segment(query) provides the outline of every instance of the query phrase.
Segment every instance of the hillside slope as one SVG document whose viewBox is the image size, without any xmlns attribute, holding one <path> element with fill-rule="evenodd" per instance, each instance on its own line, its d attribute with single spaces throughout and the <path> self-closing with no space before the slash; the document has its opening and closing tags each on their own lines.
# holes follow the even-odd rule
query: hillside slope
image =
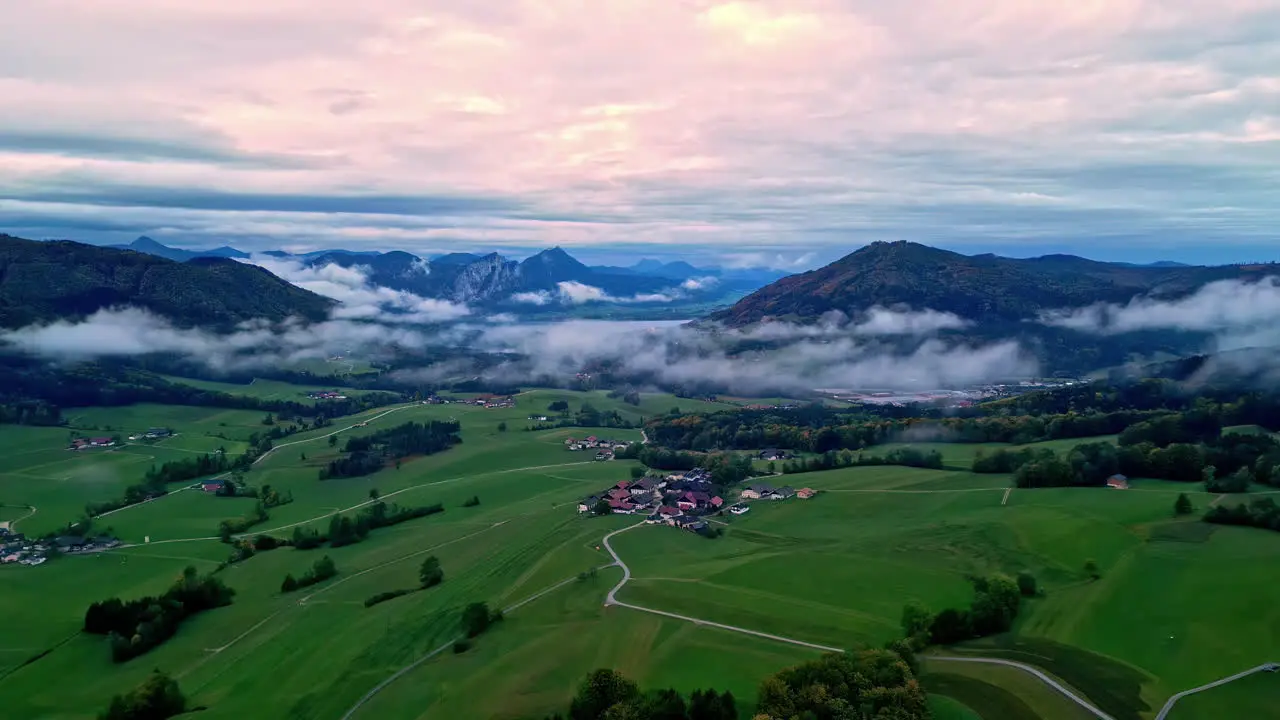
<svg viewBox="0 0 1280 720">
<path fill-rule="evenodd" d="M 258 267 L 223 258 L 199 258 L 183 263 L 141 253 L 64 241 L 38 242 L 0 234 L 0 327 L 14 328 L 37 322 L 80 318 L 106 307 L 125 306 L 144 308 L 185 326 L 201 325 L 226 326 L 254 318 L 281 320 L 293 316 L 315 321 L 326 317 L 333 301 L 290 284 Z"/>
<path fill-rule="evenodd" d="M 753 293 L 727 309 L 708 318 L 735 328 L 774 318 L 806 323 L 833 309 L 853 315 L 874 306 L 904 305 L 950 312 L 976 322 L 1015 322 L 1034 318 L 1042 311 L 1086 306 L 1098 302 L 1126 302 L 1138 294 L 1177 298 L 1211 281 L 1234 278 L 1253 279 L 1277 272 L 1272 266 L 1231 266 L 1211 267 L 1179 266 L 1144 267 L 1098 262 L 1072 256 L 1056 255 L 1030 259 L 1014 259 L 991 255 L 970 256 L 903 241 L 873 243 L 821 269 L 786 277 Z"/>
</svg>

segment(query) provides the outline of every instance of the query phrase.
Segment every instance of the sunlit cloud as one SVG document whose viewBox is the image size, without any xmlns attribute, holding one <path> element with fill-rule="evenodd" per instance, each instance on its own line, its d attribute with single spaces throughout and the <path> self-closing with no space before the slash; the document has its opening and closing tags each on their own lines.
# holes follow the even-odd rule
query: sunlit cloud
<svg viewBox="0 0 1280 720">
<path fill-rule="evenodd" d="M 227 0 L 215 4 L 158 0 L 1 3 L 0 92 L 0 222 L 16 234 L 120 240 L 143 232 L 180 245 L 221 244 L 229 238 L 251 250 L 302 242 L 324 246 L 395 247 L 436 244 L 481 248 L 641 244 L 738 254 L 740 264 L 795 269 L 870 240 L 906 239 L 959 246 L 992 243 L 1028 249 L 1065 243 L 1080 252 L 1113 250 L 1118 240 L 1164 252 L 1203 245 L 1264 247 L 1273 240 L 1280 181 L 1280 6 L 1264 0 L 1122 0 L 1111 2 L 792 0 L 628 0 L 474 3 L 455 0 Z"/>
</svg>

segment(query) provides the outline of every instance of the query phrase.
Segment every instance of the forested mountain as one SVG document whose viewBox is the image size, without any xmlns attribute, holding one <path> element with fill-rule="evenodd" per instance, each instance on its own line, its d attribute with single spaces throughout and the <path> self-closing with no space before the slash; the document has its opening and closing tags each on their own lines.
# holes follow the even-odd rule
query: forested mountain
<svg viewBox="0 0 1280 720">
<path fill-rule="evenodd" d="M 333 301 L 287 283 L 259 267 L 223 258 L 197 258 L 187 262 L 176 262 L 147 254 L 64 241 L 38 242 L 0 234 L 0 327 L 18 327 L 37 322 L 81 318 L 103 308 L 126 305 L 150 310 L 180 325 L 227 326 L 256 317 L 279 321 L 291 316 L 317 321 L 326 317 Z"/>
<path fill-rule="evenodd" d="M 821 269 L 786 277 L 755 292 L 728 309 L 709 318 L 736 328 L 768 319 L 810 321 L 833 309 L 852 314 L 876 306 L 907 305 L 915 309 L 932 308 L 979 322 L 1028 320 L 1047 310 L 1081 307 L 1098 302 L 1125 302 L 1138 295 L 1173 297 L 1184 295 L 1211 281 L 1235 278 L 1254 279 L 1280 271 L 1276 266 L 1139 266 L 1099 262 L 1068 255 L 1052 255 L 1028 259 L 1005 258 L 991 254 L 968 256 L 919 244 L 901 241 L 873 243 Z"/>
<path fill-rule="evenodd" d="M 1145 358 L 1169 357 L 1204 351 L 1212 337 L 1207 333 L 1172 330 L 1150 330 L 1102 335 L 1035 322 L 1047 311 L 1080 308 L 1099 303 L 1127 303 L 1138 296 L 1169 300 L 1187 296 L 1209 282 L 1233 279 L 1253 281 L 1280 272 L 1278 265 L 1187 266 L 1171 264 L 1144 266 L 1099 262 L 1068 255 L 1052 255 L 1028 259 L 1005 258 L 991 254 L 968 256 L 910 242 L 874 243 L 820 269 L 787 277 L 754 292 L 728 309 L 710 315 L 708 320 L 731 327 L 745 327 L 768 321 L 811 323 L 834 310 L 856 318 L 874 306 L 950 312 L 969 322 L 966 328 L 945 330 L 938 335 L 953 341 L 982 343 L 1015 338 L 1039 358 L 1042 372 L 1077 374 Z"/>
</svg>

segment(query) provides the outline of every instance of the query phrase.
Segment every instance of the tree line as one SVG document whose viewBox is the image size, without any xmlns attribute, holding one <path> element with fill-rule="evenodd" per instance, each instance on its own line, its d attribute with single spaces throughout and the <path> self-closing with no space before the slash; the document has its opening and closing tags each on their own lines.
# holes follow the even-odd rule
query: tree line
<svg viewBox="0 0 1280 720">
<path fill-rule="evenodd" d="M 917 448 L 906 447 L 895 449 L 881 455 L 873 455 L 860 452 L 856 454 L 847 450 L 839 452 L 829 451 L 821 455 L 790 460 L 783 463 L 780 470 L 785 474 L 794 474 L 860 466 L 886 466 L 891 465 L 932 469 L 942 469 L 944 465 L 941 453 L 936 450 L 921 450 Z"/>
<path fill-rule="evenodd" d="M 98 715 L 98 720 L 164 720 L 184 713 L 187 709 L 187 702 L 176 681 L 165 673 L 157 669 L 140 685 L 128 693 L 114 695 L 107 709 Z"/>
<path fill-rule="evenodd" d="M 92 603 L 85 613 L 83 630 L 89 634 L 108 635 L 113 661 L 123 662 L 146 652 L 173 636 L 182 622 L 192 616 L 201 612 L 230 604 L 235 592 L 212 575 L 200 577 L 195 568 L 189 566 L 169 590 L 157 597 L 149 596 L 127 601 L 114 598 Z"/>
<path fill-rule="evenodd" d="M 738 715 L 734 696 L 728 692 L 721 693 L 713 689 L 695 690 L 688 698 L 672 688 L 642 692 L 638 685 L 617 671 L 609 669 L 598 669 L 589 674 L 580 684 L 571 702 L 567 714 L 550 715 L 546 720 L 611 720 L 616 717 L 631 720 L 737 720 Z"/>
<path fill-rule="evenodd" d="M 352 414 L 402 401 L 404 396 L 397 392 L 372 392 L 316 405 L 290 400 L 268 400 L 242 395 L 206 390 L 169 380 L 134 363 L 111 360 L 55 365 L 21 355 L 0 353 L 0 373 L 7 379 L 0 391 L 0 423 L 14 422 L 39 425 L 62 424 L 60 407 L 119 406 L 143 403 L 184 405 L 282 412 L 291 417 L 335 417 Z"/>
<path fill-rule="evenodd" d="M 1164 479 L 1181 482 L 1203 482 L 1208 492 L 1246 492 L 1252 482 L 1280 484 L 1280 443 L 1269 435 L 1229 432 L 1194 443 L 1176 441 L 1161 448 L 1149 441 L 1150 433 L 1142 432 L 1121 434 L 1118 445 L 1106 442 L 1082 443 L 1062 456 L 1047 448 L 998 449 L 990 453 L 976 452 L 971 468 L 974 473 L 1013 473 L 1015 486 L 1023 488 L 1077 486 L 1102 486 L 1113 475 Z M 1181 434 L 1161 432 L 1161 439 L 1185 439 Z"/>
<path fill-rule="evenodd" d="M 1205 522 L 1228 525 L 1247 526 L 1280 532 L 1280 506 L 1271 497 L 1252 500 L 1247 504 L 1241 503 L 1233 505 L 1222 504 L 1209 508 L 1203 518 Z"/>
<path fill-rule="evenodd" d="M 336 576 L 338 572 L 334 561 L 326 555 L 314 562 L 312 567 L 299 578 L 295 579 L 292 574 L 286 574 L 281 586 L 281 593 L 290 593 L 302 588 L 308 587 Z"/>
<path fill-rule="evenodd" d="M 1035 595 L 1038 587 L 1032 575 L 1024 573 L 1017 582 L 1005 575 L 971 576 L 969 580 L 974 590 L 974 597 L 968 609 L 947 608 L 935 614 L 917 602 L 908 603 L 903 609 L 902 628 L 907 641 L 916 649 L 922 649 L 930 645 L 948 645 L 976 638 L 999 634 L 1010 629 L 1020 610 L 1022 597 Z"/>
<path fill-rule="evenodd" d="M 460 426 L 457 421 L 434 421 L 423 423 L 410 421 L 395 427 L 381 430 L 365 436 L 350 437 L 345 447 L 345 456 L 332 461 L 320 471 L 320 479 L 364 476 L 381 470 L 388 461 L 394 461 L 414 455 L 429 455 L 446 450 L 461 441 L 459 434 Z"/>
<path fill-rule="evenodd" d="M 309 550 L 318 548 L 327 543 L 334 548 L 357 543 L 365 539 L 372 530 L 394 525 L 411 520 L 444 512 L 444 506 L 440 503 L 422 506 L 401 507 L 395 504 L 389 506 L 380 500 L 358 511 L 354 519 L 341 513 L 331 517 L 328 531 L 324 533 L 295 526 L 290 540 L 280 542 L 290 545 L 299 550 Z"/>
</svg>

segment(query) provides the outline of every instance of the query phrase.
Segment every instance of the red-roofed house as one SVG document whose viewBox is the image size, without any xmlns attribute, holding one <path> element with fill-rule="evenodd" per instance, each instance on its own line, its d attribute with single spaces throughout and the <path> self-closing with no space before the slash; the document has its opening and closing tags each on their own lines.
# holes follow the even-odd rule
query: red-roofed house
<svg viewBox="0 0 1280 720">
<path fill-rule="evenodd" d="M 717 496 L 710 497 L 710 504 L 715 507 L 718 508 L 722 506 L 724 501 L 721 497 Z"/>
<path fill-rule="evenodd" d="M 201 485 L 201 489 L 205 492 L 210 493 L 215 493 L 222 489 L 224 483 L 218 482 L 206 482 Z"/>
<path fill-rule="evenodd" d="M 614 488 L 608 493 L 608 497 L 613 500 L 619 500 L 619 501 L 630 498 L 630 493 L 623 489 Z"/>
</svg>

